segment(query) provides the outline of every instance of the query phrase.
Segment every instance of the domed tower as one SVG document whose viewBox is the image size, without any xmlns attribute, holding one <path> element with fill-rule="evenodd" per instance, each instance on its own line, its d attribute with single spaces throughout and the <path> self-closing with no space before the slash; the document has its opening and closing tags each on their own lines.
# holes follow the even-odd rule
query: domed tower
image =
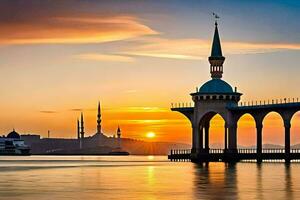
<svg viewBox="0 0 300 200">
<path fill-rule="evenodd" d="M 218 102 L 232 105 L 236 105 L 240 99 L 240 96 L 243 94 L 237 92 L 235 87 L 235 91 L 226 81 L 222 80 L 223 68 L 223 64 L 226 58 L 223 56 L 218 28 L 218 24 L 219 23 L 215 22 L 215 28 L 212 45 L 211 54 L 208 59 L 210 64 L 210 71 L 212 79 L 203 84 L 197 92 L 191 94 L 196 105 L 200 101 L 202 105 L 204 100 L 207 103 L 213 103 L 214 105 Z"/>
<path fill-rule="evenodd" d="M 242 94 L 238 92 L 236 88 L 233 90 L 230 84 L 223 80 L 222 81 L 223 69 L 223 64 L 226 58 L 223 56 L 217 22 L 215 22 L 215 28 L 212 45 L 211 54 L 208 59 L 210 66 L 210 71 L 212 79 L 204 83 L 196 92 L 191 94 L 192 98 L 194 102 L 193 114 L 190 114 L 190 120 L 192 121 L 193 129 L 193 147 L 192 152 L 197 154 L 197 152 L 202 152 L 206 153 L 209 152 L 209 133 L 210 121 L 217 113 L 224 119 L 225 123 L 225 137 L 224 147 L 225 151 L 228 147 L 232 149 L 236 149 L 235 137 L 234 133 L 230 135 L 231 139 L 227 139 L 227 131 L 231 125 L 232 117 L 230 112 L 227 108 L 237 106 L 238 103 Z M 227 141 L 229 142 L 227 145 Z"/>
<path fill-rule="evenodd" d="M 16 139 L 20 139 L 20 137 L 21 139 L 20 134 L 18 134 L 15 130 L 14 128 L 13 131 L 8 134 L 7 137 L 7 138 Z"/>
<path fill-rule="evenodd" d="M 196 92 L 190 94 L 194 103 L 194 107 L 176 107 L 176 105 L 170 110 L 180 112 L 188 118 L 192 125 L 192 140 L 191 159 L 196 160 L 201 158 L 205 160 L 207 154 L 209 154 L 209 137 L 210 121 L 217 113 L 221 116 L 225 122 L 224 133 L 224 151 L 233 155 L 237 153 L 237 137 L 236 132 L 237 128 L 236 119 L 231 109 L 238 107 L 238 103 L 242 94 L 238 92 L 236 88 L 233 90 L 230 84 L 223 80 L 222 81 L 223 69 L 225 58 L 222 53 L 221 45 L 217 22 L 215 22 L 215 27 L 211 50 L 211 54 L 208 59 L 210 66 L 211 80 L 208 81 L 201 85 L 199 89 L 197 88 Z M 215 18 L 218 19 L 217 15 L 214 14 Z"/>
</svg>

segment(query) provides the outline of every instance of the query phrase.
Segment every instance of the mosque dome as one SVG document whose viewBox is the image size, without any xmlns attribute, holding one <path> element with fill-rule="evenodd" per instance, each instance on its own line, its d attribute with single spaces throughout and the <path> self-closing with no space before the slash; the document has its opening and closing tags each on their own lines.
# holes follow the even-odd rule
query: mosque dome
<svg viewBox="0 0 300 200">
<path fill-rule="evenodd" d="M 8 134 L 7 137 L 8 138 L 20 139 L 20 135 L 14 130 Z"/>
<path fill-rule="evenodd" d="M 209 81 L 208 81 L 201 86 L 199 92 L 200 93 L 233 93 L 233 90 L 231 86 L 226 82 L 220 79 L 213 79 Z"/>
</svg>

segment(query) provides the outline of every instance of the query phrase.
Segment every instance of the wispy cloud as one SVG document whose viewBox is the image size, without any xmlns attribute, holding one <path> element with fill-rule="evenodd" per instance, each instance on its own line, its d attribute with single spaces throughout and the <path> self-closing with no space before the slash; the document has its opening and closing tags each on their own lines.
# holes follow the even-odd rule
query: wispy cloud
<svg viewBox="0 0 300 200">
<path fill-rule="evenodd" d="M 180 59 L 189 60 L 197 60 L 206 59 L 210 53 L 211 45 L 211 40 L 191 39 L 177 39 L 155 38 L 142 39 L 144 43 L 133 48 L 130 48 L 121 52 L 125 55 L 138 56 L 152 57 L 157 58 Z M 251 54 L 272 52 L 286 50 L 300 50 L 300 43 L 261 43 L 237 42 L 228 42 L 226 41 L 222 43 L 223 50 L 225 55 L 236 54 Z"/>
<path fill-rule="evenodd" d="M 134 45 L 120 47 L 121 50 L 116 52 L 111 52 L 106 54 L 90 53 L 78 55 L 75 57 L 82 59 L 92 60 L 99 61 L 122 62 L 134 62 L 137 57 L 147 57 L 167 59 L 190 60 L 206 60 L 210 53 L 211 47 L 211 40 L 193 39 L 171 39 L 154 37 L 143 37 L 145 38 L 132 39 L 131 41 Z M 237 42 L 223 41 L 222 44 L 224 55 L 250 54 L 267 53 L 286 50 L 300 50 L 300 43 L 261 43 Z"/>
<path fill-rule="evenodd" d="M 150 113 L 161 112 L 159 113 L 164 112 L 169 112 L 169 109 L 168 108 L 156 107 L 118 107 L 120 108 L 106 109 L 109 110 L 111 112 L 118 112 L 122 113 L 120 112 L 131 113 Z"/>
<path fill-rule="evenodd" d="M 125 111 L 130 112 L 166 112 L 170 111 L 166 108 L 156 107 L 128 107 L 121 109 L 122 110 L 124 109 Z"/>
<path fill-rule="evenodd" d="M 84 16 L 80 17 L 76 17 L 64 16 L 60 17 L 52 16 L 44 16 L 44 20 L 37 20 L 33 22 L 32 19 L 28 20 L 10 21 L 6 23 L 1 23 L 0 36 L 0 43 L 5 44 L 63 44 L 68 43 L 72 44 L 81 43 L 98 43 L 123 40 L 146 35 L 153 35 L 158 33 L 146 25 L 142 24 L 137 17 L 133 16 L 115 15 L 110 16 L 96 16 L 88 17 Z"/>
<path fill-rule="evenodd" d="M 284 50 L 300 50 L 300 43 L 257 43 L 239 42 L 225 42 L 224 45 L 225 54 L 226 52 L 229 54 L 242 54 L 261 53 L 272 52 Z"/>
<path fill-rule="evenodd" d="M 81 108 L 74 108 L 69 110 L 70 111 L 74 111 L 75 112 L 84 110 Z"/>
<path fill-rule="evenodd" d="M 40 112 L 41 113 L 50 114 L 59 113 L 57 111 L 47 110 L 43 110 L 38 112 Z"/>
<path fill-rule="evenodd" d="M 129 56 L 120 55 L 108 54 L 91 53 L 87 53 L 85 54 L 81 54 L 74 56 L 76 58 L 86 60 L 98 61 L 113 62 L 133 62 L 135 59 Z"/>
<path fill-rule="evenodd" d="M 159 58 L 177 59 L 190 60 L 200 60 L 206 57 L 210 47 L 208 41 L 193 39 L 179 39 L 155 38 L 145 38 L 134 41 L 138 41 L 139 45 L 127 49 L 122 51 L 123 55 L 137 56 L 141 56 Z"/>
</svg>

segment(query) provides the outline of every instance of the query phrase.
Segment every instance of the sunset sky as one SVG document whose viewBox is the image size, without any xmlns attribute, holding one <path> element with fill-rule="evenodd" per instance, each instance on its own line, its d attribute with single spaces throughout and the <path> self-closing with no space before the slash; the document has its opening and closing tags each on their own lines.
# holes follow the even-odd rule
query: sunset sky
<svg viewBox="0 0 300 200">
<path fill-rule="evenodd" d="M 119 124 L 125 137 L 154 141 L 166 141 L 191 143 L 191 126 L 188 120 L 179 113 L 170 111 L 170 103 L 175 102 L 191 102 L 190 93 L 210 79 L 208 59 L 214 28 L 213 12 L 220 14 L 219 29 L 223 51 L 226 60 L 224 66 L 224 80 L 243 93 L 242 101 L 277 99 L 284 98 L 300 98 L 300 64 L 300 25 L 299 20 L 300 2 L 291 0 L 249 1 L 179 1 L 174 0 L 156 1 L 137 1 L 121 0 L 117 1 L 75 0 L 56 1 L 44 0 L 1 0 L 0 5 L 0 110 L 0 132 L 5 135 L 14 128 L 21 133 L 34 133 L 46 136 L 49 129 L 52 137 L 76 137 L 76 119 L 84 111 L 86 134 L 91 135 L 96 132 L 97 102 L 101 100 L 103 132 L 108 135 L 114 135 Z M 281 118 L 275 114 L 269 114 L 264 123 L 263 143 L 284 144 L 284 130 Z M 240 145 L 255 145 L 255 125 L 250 116 L 244 116 L 239 122 L 239 131 L 238 140 Z M 211 143 L 223 143 L 223 120 L 217 116 L 212 122 Z M 300 143 L 300 115 L 296 114 L 292 122 L 292 144 Z M 151 131 L 157 136 L 147 140 L 146 135 Z"/>
</svg>

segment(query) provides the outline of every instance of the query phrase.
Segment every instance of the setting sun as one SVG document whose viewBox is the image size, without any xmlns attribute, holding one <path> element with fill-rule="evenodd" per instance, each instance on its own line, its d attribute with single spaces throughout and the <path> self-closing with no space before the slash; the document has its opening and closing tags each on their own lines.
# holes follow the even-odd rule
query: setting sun
<svg viewBox="0 0 300 200">
<path fill-rule="evenodd" d="M 157 135 L 153 132 L 148 132 L 146 135 L 147 138 L 153 138 Z"/>
</svg>

